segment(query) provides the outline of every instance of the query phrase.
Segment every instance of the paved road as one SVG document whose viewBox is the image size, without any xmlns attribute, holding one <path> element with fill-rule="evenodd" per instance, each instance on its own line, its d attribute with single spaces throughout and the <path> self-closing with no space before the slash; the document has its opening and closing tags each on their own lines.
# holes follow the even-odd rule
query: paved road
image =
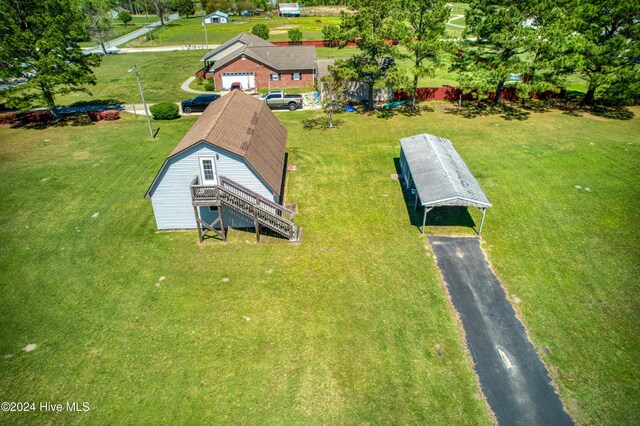
<svg viewBox="0 0 640 426">
<path fill-rule="evenodd" d="M 483 391 L 500 424 L 505 425 L 573 425 L 572 421 L 563 408 L 560 400 L 551 384 L 547 371 L 527 337 L 522 323 L 516 318 L 514 309 L 507 300 L 500 282 L 490 269 L 477 238 L 428 237 L 452 299 L 453 304 L 460 316 L 466 333 L 467 341 Z"/>
<path fill-rule="evenodd" d="M 118 38 L 108 41 L 105 45 L 108 51 L 112 51 L 116 47 L 122 44 L 124 44 L 141 36 L 145 34 L 154 28 L 161 26 L 161 22 L 158 21 L 137 30 L 133 31 Z M 102 47 L 99 45 L 94 47 L 83 50 L 84 54 L 103 53 Z M 178 19 L 179 15 L 177 14 L 168 15 L 166 23 L 173 20 Z"/>
</svg>

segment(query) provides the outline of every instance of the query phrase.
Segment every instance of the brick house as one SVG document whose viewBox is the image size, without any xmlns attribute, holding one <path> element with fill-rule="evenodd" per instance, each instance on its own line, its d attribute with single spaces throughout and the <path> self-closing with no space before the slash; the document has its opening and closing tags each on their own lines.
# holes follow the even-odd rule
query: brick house
<svg viewBox="0 0 640 426">
<path fill-rule="evenodd" d="M 314 84 L 315 80 L 316 54 L 314 46 L 277 46 L 251 34 L 242 33 L 205 55 L 202 59 L 205 65 L 203 73 L 206 78 L 213 77 L 216 90 L 227 90 L 231 84 L 239 81 L 244 89 L 300 87 Z"/>
</svg>

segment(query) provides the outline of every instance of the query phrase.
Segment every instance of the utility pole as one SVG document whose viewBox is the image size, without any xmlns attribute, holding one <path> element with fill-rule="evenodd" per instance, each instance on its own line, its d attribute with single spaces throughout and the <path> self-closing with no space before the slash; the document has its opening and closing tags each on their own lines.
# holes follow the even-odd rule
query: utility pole
<svg viewBox="0 0 640 426">
<path fill-rule="evenodd" d="M 203 19 L 203 24 L 202 24 L 204 28 L 205 42 L 207 51 L 209 48 L 208 44 L 207 27 L 206 23 Z"/>
<path fill-rule="evenodd" d="M 146 117 L 147 117 L 148 124 L 151 137 L 154 139 L 154 135 L 152 127 L 151 121 L 148 110 L 146 101 L 144 97 L 144 94 L 140 78 L 136 64 L 135 66 L 134 64 L 133 68 L 128 70 L 128 72 L 134 71 L 135 74 L 137 78 L 138 85 L 140 90 L 141 96 L 143 103 Z"/>
</svg>

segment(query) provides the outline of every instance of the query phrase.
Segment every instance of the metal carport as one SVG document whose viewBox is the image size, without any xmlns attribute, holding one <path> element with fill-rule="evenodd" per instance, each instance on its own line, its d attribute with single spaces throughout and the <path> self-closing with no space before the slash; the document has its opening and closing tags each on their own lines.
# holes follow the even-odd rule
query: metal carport
<svg viewBox="0 0 640 426">
<path fill-rule="evenodd" d="M 405 189 L 416 189 L 415 208 L 418 209 L 418 202 L 424 209 L 422 230 L 424 234 L 427 213 L 435 207 L 448 206 L 471 206 L 480 209 L 482 213 L 482 218 L 478 234 L 481 234 L 487 208 L 493 206 L 490 202 L 475 178 L 449 140 L 429 134 L 422 134 L 400 139 L 401 150 L 400 157 L 400 167 Z"/>
</svg>

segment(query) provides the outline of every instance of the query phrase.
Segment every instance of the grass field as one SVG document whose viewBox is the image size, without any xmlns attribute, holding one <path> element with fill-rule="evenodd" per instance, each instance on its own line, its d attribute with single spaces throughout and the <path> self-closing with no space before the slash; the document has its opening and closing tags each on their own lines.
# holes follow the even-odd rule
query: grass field
<svg viewBox="0 0 640 426">
<path fill-rule="evenodd" d="M 109 40 L 111 40 L 122 36 L 159 20 L 159 18 L 155 16 L 133 16 L 131 22 L 126 26 L 118 19 L 112 19 L 112 28 L 109 34 Z M 79 43 L 81 47 L 91 47 L 97 45 L 97 41 L 88 41 Z"/>
<path fill-rule="evenodd" d="M 242 32 L 250 33 L 255 24 L 266 24 L 270 30 L 270 36 L 269 41 L 288 41 L 288 30 L 292 28 L 299 28 L 303 33 L 303 40 L 322 40 L 322 26 L 339 24 L 341 18 L 332 16 L 316 17 L 284 18 L 275 16 L 269 19 L 261 17 L 245 18 L 233 16 L 228 24 L 212 25 L 207 25 L 207 36 L 209 44 L 215 45 L 223 43 Z M 174 45 L 205 44 L 204 28 L 202 26 L 202 19 L 193 17 L 175 20 L 158 29 L 153 32 L 154 38 L 148 41 L 143 37 L 128 43 L 125 47 L 140 47 Z"/>
<path fill-rule="evenodd" d="M 141 81 L 147 101 L 152 103 L 159 102 L 175 102 L 189 98 L 190 94 L 182 90 L 180 86 L 188 77 L 193 76 L 202 65 L 199 60 L 204 55 L 203 51 L 177 51 L 175 52 L 163 52 L 111 55 L 104 57 L 102 63 L 95 71 L 98 82 L 96 86 L 90 88 L 92 95 L 81 93 L 70 94 L 60 97 L 58 101 L 61 105 L 90 101 L 100 103 L 99 100 L 126 103 L 141 103 L 140 94 L 134 72 L 127 71 L 136 64 L 141 77 Z"/>
<path fill-rule="evenodd" d="M 640 349 L 638 289 L 639 193 L 640 119 L 621 121 L 592 116 L 577 117 L 556 111 L 521 115 L 519 121 L 492 114 L 470 119 L 436 110 L 417 117 L 344 114 L 339 130 L 303 130 L 300 121 L 312 113 L 279 113 L 289 132 L 289 161 L 300 170 L 287 176 L 286 201 L 298 204 L 304 239 L 299 247 L 273 240 L 257 245 L 251 232 L 231 231 L 228 243 L 210 241 L 198 246 L 195 232 L 156 233 L 150 202 L 142 197 L 160 164 L 193 122 L 192 118 L 160 123 L 159 140 L 148 141 L 144 118 L 127 118 L 121 122 L 34 130 L 0 128 L 0 193 L 5 205 L 0 211 L 1 367 L 0 388 L 5 401 L 88 401 L 93 409 L 83 414 L 1 413 L 0 422 L 155 423 L 159 422 L 274 423 L 380 423 L 481 424 L 489 421 L 430 252 L 410 218 L 399 184 L 389 178 L 396 170 L 398 138 L 426 131 L 451 139 L 493 202 L 483 232 L 484 248 L 557 384 L 569 412 L 582 424 L 637 424 L 640 419 L 638 386 Z M 429 234 L 474 234 L 469 227 L 430 226 Z M 20 349 L 33 342 L 39 347 L 28 354 Z M 439 343 L 444 351 L 440 358 L 433 349 Z"/>
</svg>

